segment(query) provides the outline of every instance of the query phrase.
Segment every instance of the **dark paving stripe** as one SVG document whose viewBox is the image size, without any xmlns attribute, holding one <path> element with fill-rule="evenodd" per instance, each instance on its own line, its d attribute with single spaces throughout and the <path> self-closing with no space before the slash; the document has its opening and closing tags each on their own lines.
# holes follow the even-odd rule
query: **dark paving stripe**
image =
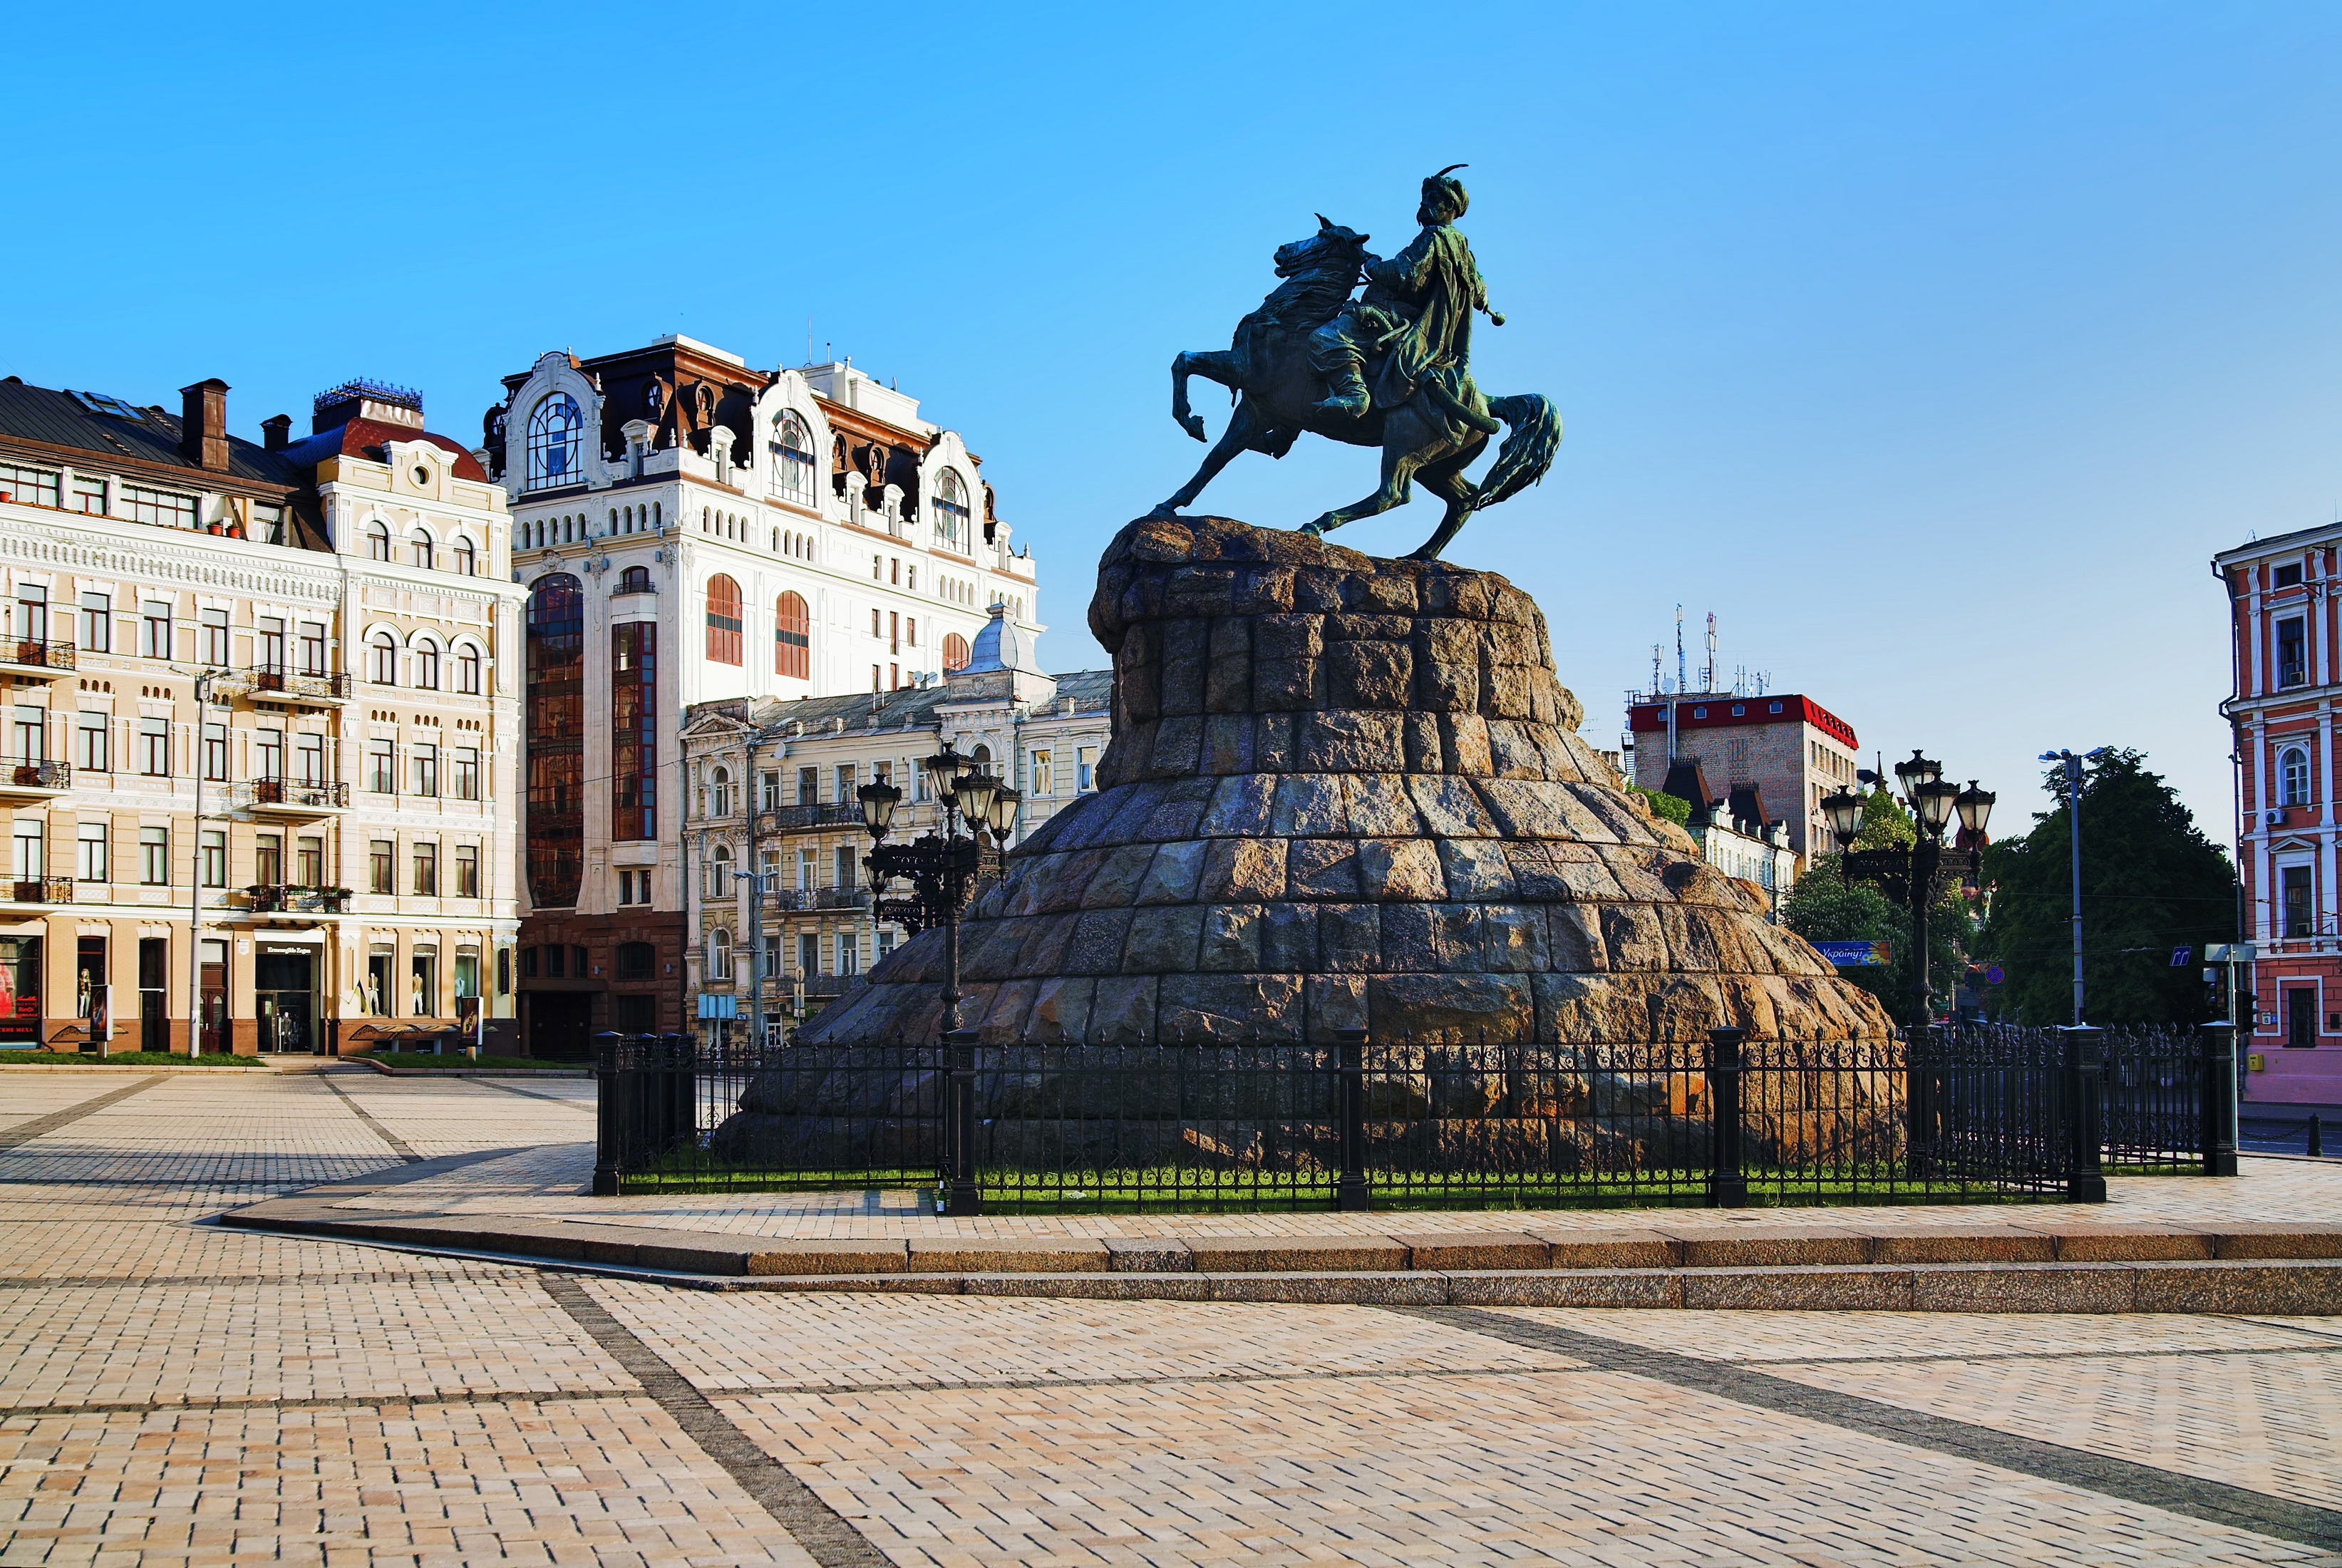
<svg viewBox="0 0 2342 1568">
<path fill-rule="evenodd" d="M 556 1104 L 591 1114 L 596 1110 L 596 1100 L 553 1094 L 522 1088 L 500 1080 L 485 1078 L 467 1078 L 455 1081 L 463 1083 Z"/>
<path fill-rule="evenodd" d="M 415 1284 L 444 1281 L 466 1283 L 527 1283 L 525 1276 L 508 1276 L 453 1270 L 412 1270 L 401 1272 L 298 1273 L 283 1274 L 258 1273 L 194 1276 L 12 1276 L 0 1279 L 0 1291 L 26 1291 L 50 1288 L 244 1287 L 275 1286 L 305 1288 L 315 1285 L 379 1283 Z"/>
<path fill-rule="evenodd" d="M 0 1131 L 0 1151 L 8 1151 L 68 1125 L 86 1116 L 151 1088 L 174 1075 L 163 1071 L 142 1077 L 138 1081 L 75 1105 Z"/>
<path fill-rule="evenodd" d="M 45 1417 L 127 1414 L 241 1413 L 254 1411 L 384 1410 L 448 1406 L 601 1402 L 643 1398 L 638 1390 L 586 1390 L 495 1392 L 470 1391 L 427 1394 L 382 1394 L 297 1398 L 265 1396 L 226 1397 L 165 1402 L 131 1402 L 0 1406 L 0 1419 L 21 1420 Z"/>
<path fill-rule="evenodd" d="M 319 1073 L 318 1081 L 341 1099 L 363 1124 L 408 1164 L 422 1164 L 425 1158 L 386 1128 L 364 1108 L 327 1074 Z"/>
<path fill-rule="evenodd" d="M 573 1275 L 544 1275 L 545 1291 L 608 1353 L 642 1384 L 644 1391 L 824 1568 L 887 1568 L 887 1559 L 856 1529 L 738 1429 L 706 1396 L 597 1302 Z"/>
<path fill-rule="evenodd" d="M 1713 1362 L 1634 1345 L 1554 1324 L 1475 1308 L 1392 1306 L 1390 1310 L 1529 1348 L 1580 1358 L 1596 1369 L 1641 1377 L 1756 1408 L 1798 1417 L 2212 1523 L 2330 1552 L 2342 1551 L 2342 1512 L 1915 1411 L 1877 1400 L 1808 1386 L 1736 1363 Z"/>
</svg>

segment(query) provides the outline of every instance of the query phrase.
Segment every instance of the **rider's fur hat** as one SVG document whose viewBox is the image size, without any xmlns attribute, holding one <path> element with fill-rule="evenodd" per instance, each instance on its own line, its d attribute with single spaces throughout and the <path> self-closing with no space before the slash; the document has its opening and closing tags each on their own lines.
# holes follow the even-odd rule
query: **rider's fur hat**
<svg viewBox="0 0 2342 1568">
<path fill-rule="evenodd" d="M 1422 182 L 1422 205 L 1435 215 L 1452 220 L 1464 215 L 1468 206 L 1468 197 L 1461 182 L 1449 177 L 1453 171 L 1469 165 L 1460 164 L 1448 166 Z"/>
</svg>

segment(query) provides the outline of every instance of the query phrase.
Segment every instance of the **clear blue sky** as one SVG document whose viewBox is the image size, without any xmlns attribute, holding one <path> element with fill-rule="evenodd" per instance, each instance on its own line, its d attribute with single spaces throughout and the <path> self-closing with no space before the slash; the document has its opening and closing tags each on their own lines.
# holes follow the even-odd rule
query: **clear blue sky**
<svg viewBox="0 0 2342 1568">
<path fill-rule="evenodd" d="M 1822 701 L 1889 756 L 1916 745 L 2002 790 L 2004 829 L 2037 802 L 2037 752 L 2114 743 L 2144 748 L 2220 840 L 2228 835 L 2223 606 L 2205 561 L 2232 541 L 2329 521 L 2342 501 L 2342 207 L 2335 201 L 2342 9 L 2317 5 L 1740 6 L 619 7 L 44 7 L 15 15 L 0 132 L 15 149 L 0 373 L 169 404 L 183 383 L 223 375 L 239 432 L 353 373 L 423 387 L 435 427 L 471 441 L 503 375 L 551 347 L 601 353 L 678 329 L 776 365 L 831 344 L 965 433 L 1044 570 L 1045 659 L 1058 669 L 1103 662 L 1083 624 L 1093 560 L 1114 530 L 1176 486 L 1202 452 L 1169 422 L 1166 366 L 1175 349 L 1216 347 L 1270 285 L 1269 252 L 1328 216 L 1402 244 L 1421 175 L 1463 160 L 1476 205 L 1465 224 L 1508 325 L 1475 339 L 1481 385 L 1556 398 L 1568 435 L 1546 484 L 1469 524 L 1449 557 L 1508 573 L 1546 606 L 1560 667 L 1605 747 L 1676 606 L 1721 616 L 1724 656 Z M 1372 488 L 1369 454 L 1305 446 L 1281 463 L 1244 457 L 1205 496 L 1207 509 L 1287 526 Z M 1425 501 L 1339 537 L 1381 554 L 1413 549 L 1434 521 Z"/>
</svg>

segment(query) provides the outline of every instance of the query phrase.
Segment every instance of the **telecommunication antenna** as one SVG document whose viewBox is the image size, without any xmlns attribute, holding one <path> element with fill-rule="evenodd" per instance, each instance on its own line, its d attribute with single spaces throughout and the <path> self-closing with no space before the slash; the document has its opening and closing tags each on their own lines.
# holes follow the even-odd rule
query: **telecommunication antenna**
<svg viewBox="0 0 2342 1568">
<path fill-rule="evenodd" d="M 1676 689 L 1679 694 L 1687 689 L 1687 667 L 1683 639 L 1683 607 L 1679 603 L 1676 607 L 1676 649 L 1677 656 Z"/>
<path fill-rule="evenodd" d="M 1717 664 L 1717 644 L 1716 618 L 1713 611 L 1706 614 L 1706 661 L 1703 674 L 1703 692 L 1709 693 L 1716 692 Z"/>
</svg>

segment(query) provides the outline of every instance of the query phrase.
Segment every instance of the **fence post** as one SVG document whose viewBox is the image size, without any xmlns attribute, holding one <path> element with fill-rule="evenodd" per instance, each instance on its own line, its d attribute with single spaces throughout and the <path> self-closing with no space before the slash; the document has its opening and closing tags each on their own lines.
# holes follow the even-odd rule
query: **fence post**
<svg viewBox="0 0 2342 1568">
<path fill-rule="evenodd" d="M 1903 1034 L 1906 1071 L 1906 1167 L 1912 1179 L 1924 1181 L 1935 1174 L 1930 1155 L 1937 1144 L 1937 1111 L 1935 1064 L 1938 1059 L 1934 1024 L 1910 1025 Z"/>
<path fill-rule="evenodd" d="M 2204 1175 L 2234 1177 L 2237 1173 L 2237 1154 L 2234 1138 L 2235 1040 L 2233 1023 L 2218 1022 L 2204 1024 L 2201 1098 L 2204 1124 L 2201 1140 Z"/>
<path fill-rule="evenodd" d="M 1709 1029 L 1706 1074 L 1711 1112 L 1711 1166 L 1708 1175 L 1707 1207 L 1740 1208 L 1747 1205 L 1747 1186 L 1743 1156 L 1742 1081 L 1742 1046 L 1747 1032 L 1740 1027 Z"/>
<path fill-rule="evenodd" d="M 975 1052 L 979 1034 L 974 1029 L 958 1029 L 943 1034 L 946 1062 L 946 1175 L 944 1211 L 954 1216 L 980 1214 L 983 1202 L 975 1176 L 976 1125 Z"/>
<path fill-rule="evenodd" d="M 2102 1164 L 2104 1065 L 2102 1031 L 2095 1026 L 2060 1026 L 2065 1042 L 2065 1113 L 2068 1158 L 2067 1196 L 2071 1203 L 2104 1203 L 2107 1198 Z"/>
<path fill-rule="evenodd" d="M 590 1193 L 596 1196 L 616 1196 L 620 1194 L 621 1152 L 619 1129 L 623 1126 L 623 1112 L 620 1105 L 618 1053 L 621 1037 L 613 1032 L 594 1036 L 595 1068 L 596 1085 L 596 1157 Z"/>
<path fill-rule="evenodd" d="M 1340 1028 L 1334 1031 L 1338 1054 L 1340 1173 L 1336 1183 L 1336 1208 L 1341 1212 L 1366 1212 L 1370 1207 L 1370 1192 L 1366 1174 L 1366 1099 L 1364 1077 L 1364 1054 L 1368 1033 L 1362 1028 Z"/>
</svg>

